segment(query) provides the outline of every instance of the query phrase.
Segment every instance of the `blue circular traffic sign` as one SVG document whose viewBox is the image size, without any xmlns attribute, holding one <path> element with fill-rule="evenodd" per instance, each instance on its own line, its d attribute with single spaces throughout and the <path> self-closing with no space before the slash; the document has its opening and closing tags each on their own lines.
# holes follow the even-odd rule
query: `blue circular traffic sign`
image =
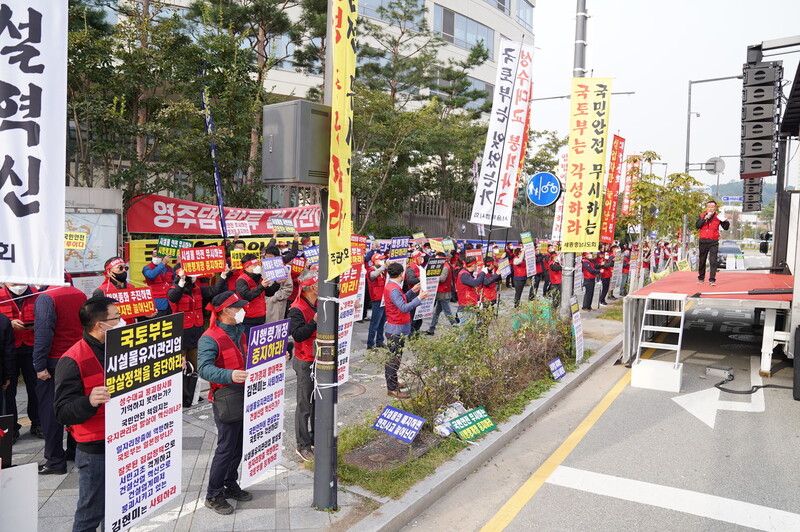
<svg viewBox="0 0 800 532">
<path fill-rule="evenodd" d="M 529 180 L 526 189 L 527 195 L 529 199 L 534 205 L 543 207 L 551 205 L 557 201 L 561 192 L 561 185 L 558 179 L 553 174 L 546 172 L 541 172 L 532 176 Z"/>
</svg>

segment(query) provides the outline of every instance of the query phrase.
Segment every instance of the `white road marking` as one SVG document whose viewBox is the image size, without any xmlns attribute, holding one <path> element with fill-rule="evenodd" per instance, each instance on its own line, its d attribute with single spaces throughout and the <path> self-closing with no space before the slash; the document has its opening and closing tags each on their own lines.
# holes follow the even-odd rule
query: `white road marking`
<svg viewBox="0 0 800 532">
<path fill-rule="evenodd" d="M 676 488 L 566 467 L 560 465 L 548 479 L 547 483 L 582 491 L 662 508 L 761 530 L 773 531 L 800 530 L 800 515 L 776 509 L 727 498 Z"/>
<path fill-rule="evenodd" d="M 716 388 L 710 388 L 693 393 L 676 396 L 672 400 L 713 429 L 715 425 L 718 410 L 745 412 L 765 412 L 765 402 L 763 389 L 760 389 L 751 395 L 751 402 L 726 401 L 720 400 L 721 391 Z M 763 381 L 759 373 L 759 357 L 753 356 L 750 360 L 751 364 L 750 373 L 751 385 L 761 386 Z"/>
</svg>

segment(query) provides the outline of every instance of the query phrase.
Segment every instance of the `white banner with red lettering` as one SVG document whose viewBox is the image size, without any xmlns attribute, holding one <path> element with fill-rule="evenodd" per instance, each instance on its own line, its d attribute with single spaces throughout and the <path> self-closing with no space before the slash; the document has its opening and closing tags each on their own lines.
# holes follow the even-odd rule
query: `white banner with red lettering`
<svg viewBox="0 0 800 532">
<path fill-rule="evenodd" d="M 3 0 L 0 13 L 0 170 L 0 281 L 24 284 L 60 285 L 64 283 L 64 251 L 65 209 L 64 160 L 66 151 L 67 27 L 67 2 L 47 0 Z"/>
<path fill-rule="evenodd" d="M 477 181 L 476 193 L 470 223 L 507 227 L 511 227 L 511 214 L 517 186 L 517 177 L 524 158 L 524 146 L 528 112 L 531 99 L 533 66 L 532 62 L 533 46 L 501 39 L 496 82 L 490 119 L 480 172 Z"/>
<path fill-rule="evenodd" d="M 134 198 L 127 213 L 127 227 L 129 233 L 162 233 L 178 235 L 220 235 L 219 212 L 217 205 L 205 204 L 157 195 L 146 195 Z M 321 212 L 319 205 L 277 209 L 248 209 L 225 207 L 225 220 L 248 223 L 251 235 L 270 234 L 274 231 L 270 218 L 274 216 L 291 219 L 298 233 L 318 232 Z"/>
</svg>

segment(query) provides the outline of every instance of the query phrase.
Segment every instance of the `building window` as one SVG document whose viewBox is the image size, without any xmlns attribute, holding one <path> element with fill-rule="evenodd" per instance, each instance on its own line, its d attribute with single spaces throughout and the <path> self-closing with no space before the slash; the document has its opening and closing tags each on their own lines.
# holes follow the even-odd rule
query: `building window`
<svg viewBox="0 0 800 532">
<path fill-rule="evenodd" d="M 275 61 L 275 68 L 282 70 L 294 70 L 295 66 L 293 60 L 295 48 L 295 43 L 290 40 L 288 35 L 283 34 L 274 38 L 269 44 L 268 53 L 271 59 Z"/>
<path fill-rule="evenodd" d="M 469 50 L 480 42 L 487 48 L 490 60 L 494 58 L 494 30 L 476 21 L 436 4 L 434 12 L 434 28 L 444 40 L 462 48 Z"/>
<path fill-rule="evenodd" d="M 517 19 L 520 24 L 529 30 L 533 30 L 533 5 L 526 0 L 517 0 Z"/>
<path fill-rule="evenodd" d="M 502 12 L 510 16 L 510 0 L 483 0 L 487 3 L 495 7 Z"/>
<path fill-rule="evenodd" d="M 390 4 L 394 0 L 359 0 L 358 5 L 358 14 L 386 22 L 390 22 L 383 17 L 379 10 L 380 8 L 384 8 L 386 10 L 390 10 Z M 417 29 L 418 25 L 412 22 L 408 22 L 408 28 Z M 420 7 L 420 1 L 416 4 Z"/>
</svg>

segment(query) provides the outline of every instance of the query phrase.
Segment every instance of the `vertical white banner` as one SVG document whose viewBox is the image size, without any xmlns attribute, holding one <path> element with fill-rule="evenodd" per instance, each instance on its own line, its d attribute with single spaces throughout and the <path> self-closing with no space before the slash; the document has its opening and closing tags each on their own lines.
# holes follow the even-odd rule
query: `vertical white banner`
<svg viewBox="0 0 800 532">
<path fill-rule="evenodd" d="M 28 284 L 62 285 L 64 281 L 65 185 L 67 50 L 67 2 L 63 0 L 4 0 L 0 6 L 0 281 Z"/>
<path fill-rule="evenodd" d="M 339 315 L 337 337 L 337 354 L 338 358 L 337 375 L 337 382 L 341 385 L 349 380 L 349 359 L 352 349 L 352 340 L 353 328 L 357 312 L 356 306 L 359 300 L 363 301 L 363 293 L 361 288 L 364 268 L 362 262 L 347 270 L 339 276 Z"/>
<path fill-rule="evenodd" d="M 277 465 L 280 454 L 282 440 L 285 403 L 285 392 L 286 354 L 289 332 L 289 319 L 254 327 L 250 330 L 246 360 L 247 378 L 245 384 L 243 426 L 243 443 L 241 487 L 246 488 L 257 482 L 269 471 Z"/>
<path fill-rule="evenodd" d="M 501 39 L 500 43 L 497 74 L 492 108 L 482 162 L 477 181 L 476 192 L 470 222 L 476 224 L 488 224 L 497 227 L 510 227 L 519 170 L 523 162 L 527 118 L 532 89 L 532 69 L 533 46 Z"/>
</svg>

